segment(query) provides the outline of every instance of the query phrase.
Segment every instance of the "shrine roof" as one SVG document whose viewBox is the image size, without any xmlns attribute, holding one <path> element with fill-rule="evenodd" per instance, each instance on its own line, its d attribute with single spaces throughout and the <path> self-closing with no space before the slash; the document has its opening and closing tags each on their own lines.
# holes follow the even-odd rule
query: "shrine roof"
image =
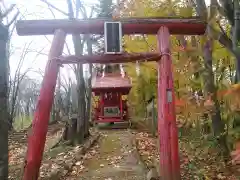
<svg viewBox="0 0 240 180">
<path fill-rule="evenodd" d="M 113 75 L 111 76 L 107 75 L 109 76 L 100 77 L 96 77 L 92 82 L 92 88 L 94 92 L 94 90 L 113 89 L 131 89 L 132 86 L 129 77 L 125 76 L 125 77 L 120 76 L 122 75 Z"/>
</svg>

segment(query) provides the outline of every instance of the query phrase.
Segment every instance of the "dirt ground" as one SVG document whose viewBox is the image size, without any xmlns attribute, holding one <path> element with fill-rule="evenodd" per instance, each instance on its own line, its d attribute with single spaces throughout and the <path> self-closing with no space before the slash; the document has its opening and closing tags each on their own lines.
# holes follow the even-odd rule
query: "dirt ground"
<svg viewBox="0 0 240 180">
<path fill-rule="evenodd" d="M 71 168 L 69 173 L 61 179 L 68 180 L 145 180 L 147 171 L 144 166 L 139 159 L 139 155 L 133 142 L 135 135 L 133 131 L 126 128 L 125 125 L 116 125 L 112 126 L 109 126 L 99 129 L 100 134 L 100 138 L 96 144 L 90 149 L 86 153 L 83 158 L 79 161 Z M 27 131 L 22 131 L 11 134 L 9 138 L 10 144 L 10 174 L 9 179 L 19 179 L 22 172 L 23 163 L 26 152 L 27 135 Z M 49 128 L 45 150 L 47 150 L 54 143 L 58 136 L 60 129 L 63 127 L 57 124 L 55 125 L 51 125 Z M 55 166 L 57 165 L 53 158 L 44 158 L 47 160 L 43 160 L 43 164 L 51 163 Z M 65 160 L 66 160 L 64 153 L 59 152 L 58 156 Z M 50 173 L 43 170 L 44 173 Z M 56 160 L 59 158 L 55 158 Z M 41 167 L 45 167 L 44 165 Z"/>
<path fill-rule="evenodd" d="M 130 130 L 124 129 L 114 129 L 110 130 L 105 130 L 101 131 L 101 137 L 99 141 L 96 146 L 91 149 L 88 153 L 93 154 L 90 158 L 85 158 L 83 165 L 76 166 L 74 170 L 70 176 L 66 177 L 66 180 L 74 180 L 72 179 L 81 180 L 144 180 L 146 176 L 146 171 L 140 161 L 135 147 L 133 146 L 132 141 L 134 135 Z M 76 173 L 82 166 L 86 167 L 81 173 L 77 174 Z M 90 154 L 86 154 L 87 157 Z"/>
<path fill-rule="evenodd" d="M 26 155 L 27 145 L 27 135 L 29 130 L 30 132 L 30 129 L 26 129 L 28 130 L 24 130 L 17 132 L 13 132 L 9 134 L 9 177 L 8 179 L 16 180 L 21 179 L 22 171 L 23 171 L 24 159 Z M 55 143 L 59 141 L 59 137 L 61 137 L 62 130 L 64 126 L 64 124 L 57 123 L 52 125 L 48 126 L 48 131 L 45 146 L 45 151 L 52 147 Z"/>
</svg>

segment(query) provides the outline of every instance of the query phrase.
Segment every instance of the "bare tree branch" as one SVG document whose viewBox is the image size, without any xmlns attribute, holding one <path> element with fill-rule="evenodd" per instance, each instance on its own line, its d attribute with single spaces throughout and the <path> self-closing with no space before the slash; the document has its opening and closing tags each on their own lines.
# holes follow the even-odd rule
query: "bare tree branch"
<svg viewBox="0 0 240 180">
<path fill-rule="evenodd" d="M 54 18 L 55 20 L 56 18 L 55 14 L 52 9 L 52 7 L 51 9 L 48 5 L 48 8 Z"/>
<path fill-rule="evenodd" d="M 66 16 L 69 16 L 69 14 L 63 11 L 50 3 L 46 0 L 40 0 L 45 3 L 50 7 L 56 10 Z"/>
<path fill-rule="evenodd" d="M 7 17 L 9 13 L 11 13 L 16 5 L 17 4 L 12 4 L 1 16 L 2 19 L 6 17 L 6 15 Z"/>
<path fill-rule="evenodd" d="M 46 35 L 44 36 L 47 41 L 51 44 L 51 40 L 49 40 L 49 39 Z"/>
<path fill-rule="evenodd" d="M 20 83 L 21 83 L 23 79 L 30 70 L 30 68 L 29 68 L 23 73 L 21 73 L 21 69 L 23 65 L 24 59 L 25 61 L 26 56 L 29 52 L 29 48 L 32 43 L 32 42 L 29 43 L 24 45 L 22 52 L 20 56 L 20 61 L 18 63 L 12 83 L 13 83 L 12 86 L 11 100 L 10 111 L 9 123 L 12 125 L 14 117 L 15 117 L 17 101 L 17 97 L 18 97 Z"/>
<path fill-rule="evenodd" d="M 70 49 L 66 41 L 65 43 L 69 56 L 71 54 Z"/>
<path fill-rule="evenodd" d="M 91 11 L 89 17 L 90 18 L 94 17 L 93 16 L 93 14 L 95 7 L 94 6 L 91 7 Z"/>
<path fill-rule="evenodd" d="M 79 16 L 79 9 L 81 11 L 81 15 L 82 15 L 84 19 L 85 19 L 89 18 L 87 17 L 87 13 L 85 8 L 81 2 L 80 0 L 76 0 L 76 18 L 80 17 Z"/>
<path fill-rule="evenodd" d="M 74 17 L 73 7 L 72 2 L 71 0 L 67 0 L 68 8 L 68 13 L 69 11 L 68 15 L 69 19 L 73 19 Z"/>
<path fill-rule="evenodd" d="M 15 22 L 18 17 L 20 13 L 19 11 L 18 11 L 11 20 L 6 26 L 9 27 Z"/>
</svg>

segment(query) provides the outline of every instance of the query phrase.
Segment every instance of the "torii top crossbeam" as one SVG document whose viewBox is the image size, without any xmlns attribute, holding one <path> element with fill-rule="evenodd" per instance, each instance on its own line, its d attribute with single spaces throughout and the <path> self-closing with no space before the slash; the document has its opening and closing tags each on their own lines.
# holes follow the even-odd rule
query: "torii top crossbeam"
<svg viewBox="0 0 240 180">
<path fill-rule="evenodd" d="M 122 24 L 122 28 L 123 34 L 156 34 L 161 26 L 164 26 L 168 28 L 171 34 L 197 35 L 201 35 L 205 33 L 206 26 L 206 22 L 202 21 L 199 17 L 179 18 L 172 17 L 170 18 L 148 17 L 150 18 L 132 18 L 116 19 L 115 21 L 120 21 Z M 60 20 L 21 20 L 17 22 L 16 27 L 18 35 L 47 35 L 54 34 L 55 30 L 62 29 L 65 33 L 70 34 L 104 34 L 104 22 L 110 21 L 114 21 L 113 19 L 97 19 L 71 20 L 64 19 Z"/>
</svg>

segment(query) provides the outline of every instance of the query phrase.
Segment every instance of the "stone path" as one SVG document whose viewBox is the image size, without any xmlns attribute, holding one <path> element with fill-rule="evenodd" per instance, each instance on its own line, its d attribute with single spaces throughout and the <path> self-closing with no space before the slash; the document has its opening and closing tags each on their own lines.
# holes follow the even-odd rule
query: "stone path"
<svg viewBox="0 0 240 180">
<path fill-rule="evenodd" d="M 79 178 L 69 178 L 67 179 L 90 180 L 145 180 L 146 174 L 144 167 L 140 162 L 137 155 L 136 150 L 132 144 L 132 139 L 134 135 L 128 130 L 121 130 L 113 129 L 115 130 L 102 131 L 102 135 L 97 149 L 97 154 L 90 159 L 84 161 L 84 166 L 88 169 L 77 177 Z"/>
</svg>

